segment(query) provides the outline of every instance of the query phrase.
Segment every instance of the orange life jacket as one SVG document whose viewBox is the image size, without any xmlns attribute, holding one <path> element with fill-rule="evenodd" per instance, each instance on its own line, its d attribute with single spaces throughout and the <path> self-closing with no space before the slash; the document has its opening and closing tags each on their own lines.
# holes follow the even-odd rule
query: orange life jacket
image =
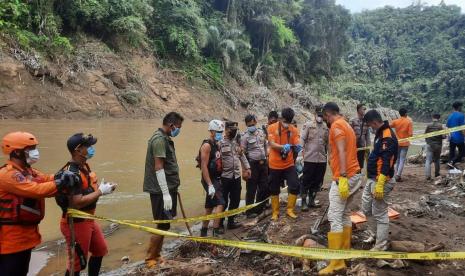
<svg viewBox="0 0 465 276">
<path fill-rule="evenodd" d="M 45 215 L 45 199 L 35 199 L 22 197 L 11 193 L 5 193 L 0 196 L 0 225 L 38 225 Z M 18 178 L 24 177 L 25 178 L 31 177 L 36 179 L 37 175 L 33 170 L 22 170 L 11 165 L 5 165 L 0 168 L 10 166 L 19 171 Z M 22 179 L 18 179 L 19 183 Z"/>
</svg>

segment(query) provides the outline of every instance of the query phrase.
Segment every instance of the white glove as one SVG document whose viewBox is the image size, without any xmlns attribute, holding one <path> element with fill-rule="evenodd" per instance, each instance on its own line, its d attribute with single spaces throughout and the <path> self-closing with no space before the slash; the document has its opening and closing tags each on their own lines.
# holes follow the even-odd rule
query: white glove
<svg viewBox="0 0 465 276">
<path fill-rule="evenodd" d="M 214 187 L 212 184 L 208 186 L 208 195 L 212 198 L 214 197 L 216 192 Z"/>
<path fill-rule="evenodd" d="M 161 191 L 163 195 L 164 210 L 169 211 L 172 209 L 172 200 L 167 184 L 165 173 L 164 169 L 156 171 L 156 175 L 158 183 L 160 187 Z"/>
<path fill-rule="evenodd" d="M 104 182 L 104 180 L 103 178 L 98 188 L 102 195 L 107 195 L 112 193 L 114 189 L 113 188 L 113 184 L 109 182 Z"/>
</svg>

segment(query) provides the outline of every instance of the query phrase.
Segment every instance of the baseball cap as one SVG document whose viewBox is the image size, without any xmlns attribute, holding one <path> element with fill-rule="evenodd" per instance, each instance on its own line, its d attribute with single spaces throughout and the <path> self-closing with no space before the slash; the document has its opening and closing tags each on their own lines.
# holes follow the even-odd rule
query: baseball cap
<svg viewBox="0 0 465 276">
<path fill-rule="evenodd" d="M 89 147 L 96 144 L 97 142 L 97 138 L 93 137 L 92 134 L 85 135 L 82 133 L 77 133 L 73 135 L 67 140 L 67 147 L 70 152 L 71 152 L 75 151 L 78 147 L 83 146 Z"/>
</svg>

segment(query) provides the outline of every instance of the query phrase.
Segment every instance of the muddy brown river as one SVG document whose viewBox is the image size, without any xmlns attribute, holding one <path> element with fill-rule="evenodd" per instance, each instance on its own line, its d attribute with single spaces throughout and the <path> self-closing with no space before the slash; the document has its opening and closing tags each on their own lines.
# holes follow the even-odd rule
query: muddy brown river
<svg viewBox="0 0 465 276">
<path fill-rule="evenodd" d="M 118 183 L 118 188 L 113 194 L 101 197 L 98 203 L 97 213 L 106 216 L 123 219 L 151 219 L 151 211 L 148 195 L 142 191 L 146 149 L 148 139 L 160 124 L 160 120 L 93 120 L 79 121 L 41 120 L 19 120 L 11 121 L 5 120 L 0 122 L 0 137 L 11 131 L 21 130 L 30 132 L 37 136 L 40 143 L 39 147 L 41 158 L 36 167 L 46 173 L 54 173 L 62 167 L 69 159 L 69 154 L 66 147 L 66 141 L 68 137 L 77 132 L 91 133 L 98 138 L 95 157 L 88 162 L 100 178 Z M 180 190 L 187 216 L 193 216 L 201 214 L 203 210 L 204 192 L 199 181 L 200 173 L 194 160 L 201 142 L 208 134 L 206 123 L 184 122 L 180 136 L 174 139 L 178 161 L 180 166 L 181 184 Z M 113 267 L 120 264 L 121 257 L 129 255 L 132 260 L 142 259 L 147 239 L 146 233 L 125 229 L 121 229 L 108 238 L 110 253 L 109 258 L 104 259 L 104 267 Z M 59 221 L 61 216 L 61 211 L 53 199 L 46 199 L 46 215 L 39 228 L 44 241 L 60 239 Z M 42 273 L 46 275 L 64 270 L 64 256 L 55 256 Z M 64 255 L 64 246 L 60 254 Z"/>
<path fill-rule="evenodd" d="M 40 143 L 39 147 L 41 158 L 36 167 L 46 173 L 54 173 L 62 167 L 69 159 L 69 154 L 66 147 L 66 141 L 68 137 L 77 132 L 91 133 L 98 138 L 95 157 L 88 162 L 100 178 L 118 183 L 118 188 L 114 193 L 108 196 L 101 197 L 98 203 L 97 214 L 119 219 L 151 219 L 151 212 L 148 194 L 142 192 L 142 187 L 147 140 L 160 125 L 161 120 L 119 120 L 84 120 L 80 121 L 54 120 L 6 120 L 0 121 L 0 137 L 11 131 L 21 130 L 30 132 L 37 136 Z M 183 124 L 180 135 L 174 139 L 180 171 L 181 179 L 180 191 L 186 212 L 188 217 L 203 214 L 204 192 L 200 183 L 200 172 L 196 167 L 195 158 L 202 140 L 208 136 L 207 123 L 196 123 L 188 121 Z M 53 199 L 46 199 L 46 215 L 40 226 L 40 232 L 47 247 L 35 253 L 31 266 L 31 274 L 47 275 L 64 273 L 65 268 L 66 252 L 63 244 L 49 243 L 62 238 L 59 228 L 59 222 L 61 215 L 61 211 Z M 129 256 L 132 261 L 142 260 L 149 237 L 146 233 L 122 227 L 107 238 L 110 254 L 104 258 L 103 269 L 107 271 L 119 267 L 123 256 Z M 173 225 L 172 229 L 177 232 L 185 230 L 184 224 Z M 425 127 L 421 124 L 416 126 L 416 133 L 421 133 Z M 108 226 L 105 222 L 101 226 Z"/>
</svg>

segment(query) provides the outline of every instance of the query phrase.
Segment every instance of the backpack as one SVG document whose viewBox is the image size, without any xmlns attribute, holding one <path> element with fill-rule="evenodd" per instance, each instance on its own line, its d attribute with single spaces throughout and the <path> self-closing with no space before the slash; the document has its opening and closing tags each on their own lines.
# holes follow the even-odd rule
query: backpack
<svg viewBox="0 0 465 276">
<path fill-rule="evenodd" d="M 201 147 L 206 143 L 210 144 L 211 148 L 208 165 L 209 173 L 213 173 L 218 175 L 221 174 L 222 170 L 222 162 L 220 153 L 219 148 L 217 144 L 208 139 L 202 141 L 202 143 L 199 149 L 197 157 L 195 158 L 196 162 L 196 167 L 200 169 L 201 171 Z"/>
</svg>

